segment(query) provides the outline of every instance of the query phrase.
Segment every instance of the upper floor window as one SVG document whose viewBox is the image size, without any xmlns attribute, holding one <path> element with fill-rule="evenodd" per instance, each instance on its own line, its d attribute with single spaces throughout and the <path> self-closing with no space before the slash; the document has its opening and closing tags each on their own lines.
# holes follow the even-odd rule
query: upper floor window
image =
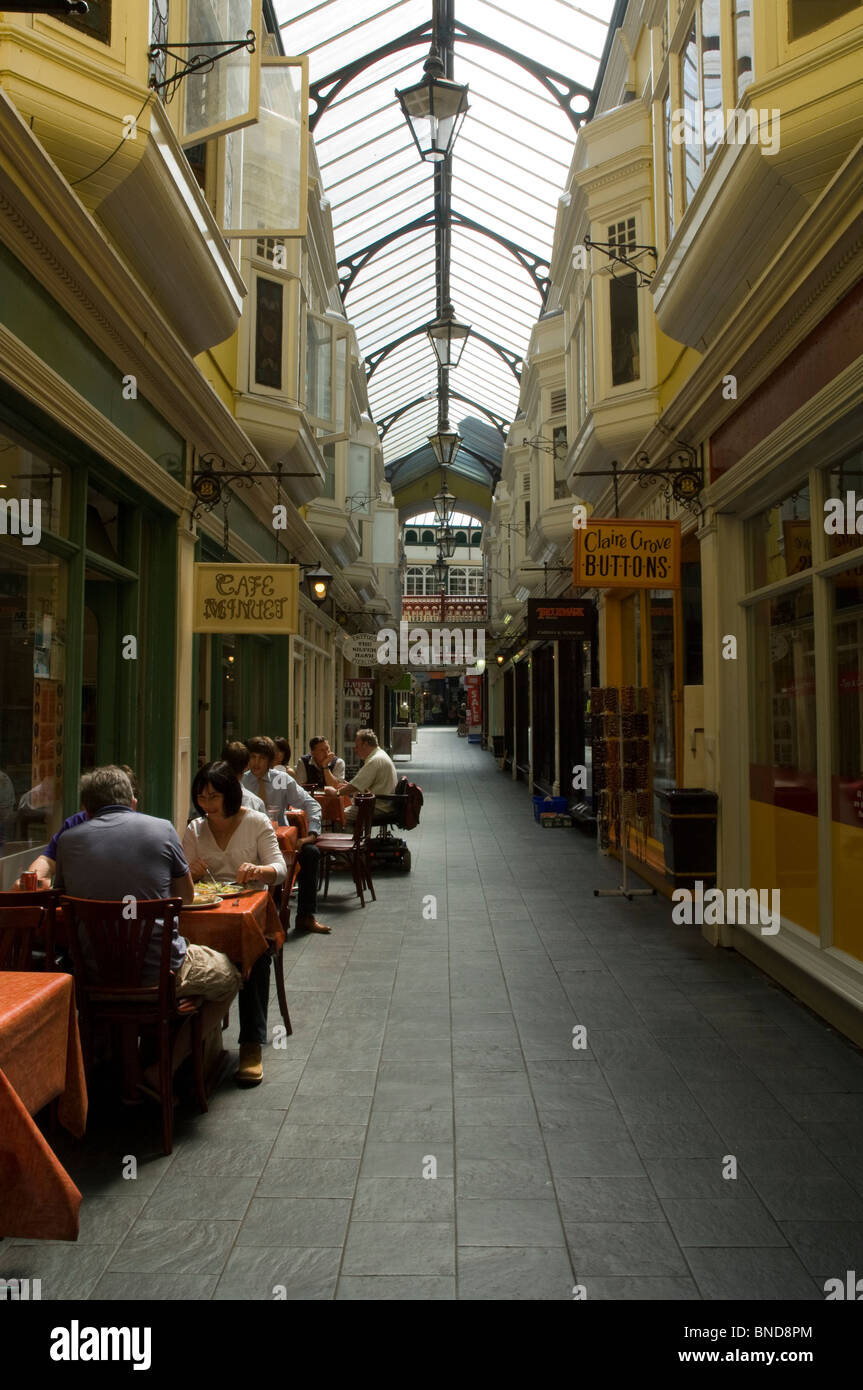
<svg viewBox="0 0 863 1390">
<path fill-rule="evenodd" d="M 429 574 L 428 567 L 409 567 L 406 573 L 404 592 L 406 596 L 421 596 L 426 594 L 426 581 Z"/>
<path fill-rule="evenodd" d="M 609 283 L 609 303 L 613 386 L 637 381 L 640 372 L 638 294 L 637 290 L 638 276 L 634 271 L 626 274 L 614 276 Z M 635 217 L 630 217 L 607 227 L 609 244 L 625 252 L 637 244 Z"/>
<path fill-rule="evenodd" d="M 471 547 L 478 547 L 481 545 L 482 537 L 482 532 L 478 530 L 472 533 L 471 538 Z"/>
<path fill-rule="evenodd" d="M 829 24 L 858 7 L 861 0 L 817 0 L 817 4 L 811 0 L 789 0 L 789 36 L 792 41 Z"/>
<path fill-rule="evenodd" d="M 752 0 L 734 0 L 733 11 L 735 50 L 735 81 L 736 99 L 739 103 L 746 89 L 753 80 L 753 45 Z"/>
<path fill-rule="evenodd" d="M 105 43 L 110 43 L 111 35 L 111 0 L 88 0 L 88 9 L 85 15 L 54 15 L 63 22 L 72 26 Z"/>
<path fill-rule="evenodd" d="M 418 534 L 416 530 L 408 530 L 405 534 L 405 544 L 418 544 Z"/>
<path fill-rule="evenodd" d="M 455 532 L 454 540 L 457 546 L 466 546 L 468 543 L 467 533 L 461 529 Z"/>
<path fill-rule="evenodd" d="M 425 529 L 422 533 L 421 543 L 424 545 L 435 545 L 435 532 L 429 529 Z"/>
</svg>

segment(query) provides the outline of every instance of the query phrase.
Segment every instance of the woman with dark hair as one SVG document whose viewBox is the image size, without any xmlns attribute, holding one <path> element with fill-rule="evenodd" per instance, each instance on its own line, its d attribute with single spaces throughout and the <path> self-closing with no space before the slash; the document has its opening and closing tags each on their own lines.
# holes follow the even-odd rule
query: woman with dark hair
<svg viewBox="0 0 863 1390">
<path fill-rule="evenodd" d="M 271 886 L 285 880 L 287 871 L 272 825 L 265 813 L 245 808 L 242 803 L 242 788 L 234 772 L 224 761 L 208 764 L 197 773 L 192 786 L 192 801 L 204 819 L 195 819 L 187 826 L 183 841 L 184 850 L 194 879 L 201 879 L 209 872 L 216 878 L 228 878 L 243 884 L 254 879 Z"/>
<path fill-rule="evenodd" d="M 225 762 L 215 762 L 201 769 L 195 777 L 192 789 L 192 800 L 203 816 L 187 825 L 183 840 L 183 849 L 194 879 L 201 879 L 209 873 L 215 878 L 272 885 L 285 881 L 287 869 L 271 823 L 265 813 L 242 806 L 242 788 L 233 771 Z M 246 1084 L 256 1084 L 262 1080 L 262 1046 L 267 1040 L 267 1009 L 269 990 L 270 957 L 268 953 L 258 958 L 239 996 L 240 1032 L 240 1063 L 236 1080 Z"/>
<path fill-rule="evenodd" d="M 291 746 L 286 738 L 280 736 L 274 738 L 272 741 L 276 749 L 276 753 L 273 766 L 278 767 L 290 776 L 295 776 L 294 771 L 290 765 L 291 753 Z"/>
</svg>

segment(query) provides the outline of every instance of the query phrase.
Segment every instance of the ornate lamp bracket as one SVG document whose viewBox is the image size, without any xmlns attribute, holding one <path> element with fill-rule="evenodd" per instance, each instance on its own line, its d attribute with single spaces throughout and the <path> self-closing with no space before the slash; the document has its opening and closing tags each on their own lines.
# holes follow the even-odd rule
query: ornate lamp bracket
<svg viewBox="0 0 863 1390">
<path fill-rule="evenodd" d="M 698 451 L 678 439 L 676 450 L 660 463 L 652 463 L 644 450 L 636 454 L 634 471 L 640 487 L 647 488 L 657 483 L 664 484 L 664 494 L 667 504 L 673 500 L 694 514 L 699 515 L 701 511 L 699 497 L 705 485 L 703 468 Z"/>
<path fill-rule="evenodd" d="M 162 95 L 166 104 L 170 101 L 179 83 L 194 73 L 205 73 L 211 71 L 217 61 L 243 49 L 251 54 L 256 51 L 257 35 L 249 28 L 244 39 L 228 40 L 218 44 L 207 40 L 181 44 L 155 43 L 148 48 L 147 55 L 152 64 L 157 58 L 170 56 L 177 66 L 172 75 L 160 81 L 154 72 L 150 79 L 148 86 Z M 219 49 L 218 52 L 195 53 L 185 56 L 190 50 Z"/>
<path fill-rule="evenodd" d="M 253 454 L 246 454 L 235 467 L 229 461 L 214 453 L 200 455 L 199 465 L 192 473 L 190 484 L 195 500 L 190 512 L 190 526 L 194 525 L 203 512 L 211 512 L 221 503 L 224 509 L 225 526 L 224 547 L 227 554 L 229 546 L 228 511 L 234 488 L 254 488 L 260 480 L 268 479 L 276 483 L 276 500 L 281 501 L 283 479 L 291 477 L 318 477 L 315 473 L 287 471 L 279 460 L 272 469 L 262 470 L 257 467 L 257 460 Z M 276 547 L 278 556 L 278 532 L 276 531 Z"/>
<path fill-rule="evenodd" d="M 618 245 L 606 242 L 593 241 L 587 234 L 583 243 L 587 248 L 601 252 L 611 263 L 611 272 L 615 275 L 615 267 L 618 263 L 627 271 L 635 273 L 637 277 L 637 288 L 650 287 L 658 260 L 658 252 L 654 246 L 629 243 Z M 649 274 L 636 263 L 631 253 L 637 258 L 646 253 L 652 256 L 654 264 L 653 274 Z"/>
</svg>

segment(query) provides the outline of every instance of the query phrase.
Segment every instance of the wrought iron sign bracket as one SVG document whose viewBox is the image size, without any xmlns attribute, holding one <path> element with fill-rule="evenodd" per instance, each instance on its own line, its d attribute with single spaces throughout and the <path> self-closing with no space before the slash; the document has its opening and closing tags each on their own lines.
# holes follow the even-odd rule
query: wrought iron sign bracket
<svg viewBox="0 0 863 1390">
<path fill-rule="evenodd" d="M 178 85 L 187 77 L 195 73 L 205 73 L 211 71 L 217 61 L 244 49 L 251 54 L 256 51 L 257 35 L 250 28 L 243 39 L 225 41 L 220 44 L 205 40 L 187 43 L 155 43 L 148 48 L 147 57 L 153 63 L 159 56 L 173 58 L 179 68 L 170 76 L 159 82 L 154 74 L 150 79 L 148 86 L 162 95 L 166 104 L 171 100 Z M 219 48 L 218 52 L 199 53 L 189 57 L 183 55 L 186 51 L 204 48 Z"/>
<path fill-rule="evenodd" d="M 635 467 L 621 468 L 613 461 L 609 469 L 580 470 L 574 475 L 574 479 L 591 476 L 598 477 L 612 477 L 614 489 L 615 517 L 619 516 L 619 478 L 628 476 L 637 477 L 639 486 L 646 489 L 658 483 L 663 483 L 665 500 L 669 504 L 673 500 L 697 516 L 701 516 L 700 495 L 705 485 L 703 467 L 698 452 L 683 441 L 676 440 L 677 449 L 661 463 L 652 464 L 646 452 L 640 451 L 635 457 Z"/>
<path fill-rule="evenodd" d="M 381 496 L 380 489 L 372 494 L 368 494 L 359 492 L 346 497 L 345 501 L 346 509 L 349 515 L 356 511 L 362 511 L 366 509 L 372 501 L 380 500 Z"/>
<path fill-rule="evenodd" d="M 190 487 L 196 499 L 190 513 L 190 527 L 194 525 L 203 512 L 211 512 L 222 502 L 225 512 L 225 532 L 224 549 L 228 551 L 228 509 L 234 488 L 254 488 L 259 480 L 268 479 L 276 483 L 276 497 L 281 498 L 282 479 L 293 477 L 318 478 L 315 473 L 287 471 L 279 461 L 270 471 L 256 468 L 257 461 L 253 454 L 246 454 L 240 461 L 239 467 L 234 467 L 222 457 L 213 453 L 200 456 L 200 466 L 192 472 Z M 276 531 L 276 545 L 278 554 L 278 531 Z"/>
<path fill-rule="evenodd" d="M 611 263 L 611 270 L 614 275 L 614 265 L 622 265 L 627 271 L 635 273 L 638 279 L 636 288 L 651 287 L 658 259 L 658 252 L 654 246 L 632 243 L 617 245 L 611 243 L 595 241 L 586 234 L 583 244 L 590 250 L 596 250 L 606 256 Z M 654 264 L 654 272 L 650 275 L 632 260 L 628 254 L 633 252 L 639 255 L 646 253 L 652 256 Z"/>
</svg>

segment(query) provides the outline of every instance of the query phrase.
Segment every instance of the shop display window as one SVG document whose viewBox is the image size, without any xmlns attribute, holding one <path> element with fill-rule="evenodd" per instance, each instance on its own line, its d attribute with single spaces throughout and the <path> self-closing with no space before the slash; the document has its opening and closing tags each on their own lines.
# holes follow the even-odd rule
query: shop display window
<svg viewBox="0 0 863 1390">
<path fill-rule="evenodd" d="M 863 959 L 863 933 L 860 926 L 859 902 L 863 879 L 863 574 L 855 569 L 840 574 L 830 581 L 832 622 L 831 643 L 831 675 L 835 715 L 832 732 L 832 770 L 831 793 L 834 924 L 834 945 Z"/>
<path fill-rule="evenodd" d="M 827 558 L 832 559 L 863 547 L 863 451 L 857 451 L 826 473 L 824 521 Z"/>
<path fill-rule="evenodd" d="M 815 652 L 812 586 L 808 584 L 781 597 L 756 604 L 752 610 L 752 658 L 754 678 L 751 684 L 752 700 L 752 797 L 794 811 L 817 815 L 817 742 Z"/>
<path fill-rule="evenodd" d="M 749 582 L 751 588 L 757 589 L 810 569 L 812 565 L 812 545 L 809 483 L 801 483 L 798 489 L 752 518 L 748 524 Z"/>
<path fill-rule="evenodd" d="M 47 456 L 33 452 L 27 445 L 8 434 L 0 434 L 0 502 L 29 502 L 29 516 L 34 517 L 33 503 L 39 502 L 38 514 L 40 529 L 59 535 L 67 535 L 69 518 L 69 475 L 66 466 Z M 12 532 L 12 526 L 7 524 L 7 533 Z"/>
<path fill-rule="evenodd" d="M 64 716 L 66 661 L 67 574 L 65 562 L 46 554 L 42 547 L 24 547 L 17 538 L 2 536 L 0 540 L 0 887 L 13 880 L 21 869 L 17 858 L 31 846 L 43 846 L 62 822 Z"/>
</svg>

